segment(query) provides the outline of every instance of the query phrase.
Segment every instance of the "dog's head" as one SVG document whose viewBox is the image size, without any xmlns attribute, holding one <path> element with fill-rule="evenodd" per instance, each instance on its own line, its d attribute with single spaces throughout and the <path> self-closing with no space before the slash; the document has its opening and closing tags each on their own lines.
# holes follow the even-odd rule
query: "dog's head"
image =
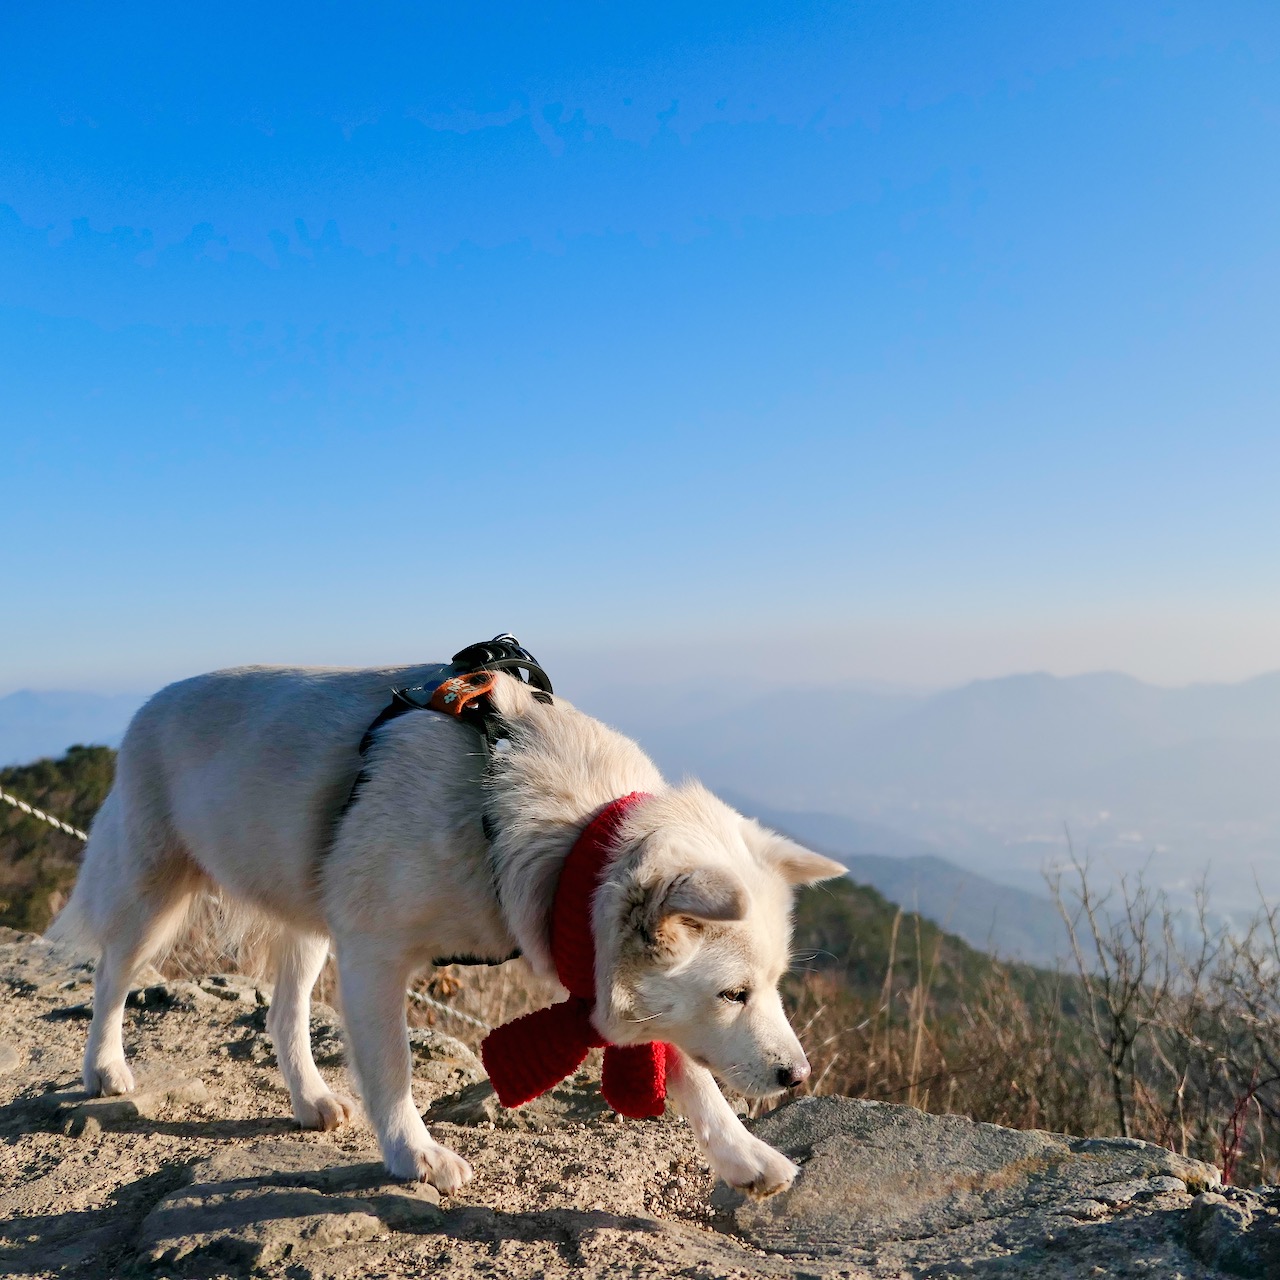
<svg viewBox="0 0 1280 1280">
<path fill-rule="evenodd" d="M 636 808 L 623 826 L 624 853 L 597 895 L 594 912 L 597 947 L 597 990 L 602 996 L 596 1012 L 601 1031 L 615 1043 L 669 1041 L 746 1096 L 761 1097 L 801 1083 L 810 1074 L 808 1061 L 783 1011 L 777 986 L 789 963 L 793 887 L 845 874 L 843 865 L 809 851 L 741 816 L 697 785 L 688 785 L 655 795 Z"/>
</svg>

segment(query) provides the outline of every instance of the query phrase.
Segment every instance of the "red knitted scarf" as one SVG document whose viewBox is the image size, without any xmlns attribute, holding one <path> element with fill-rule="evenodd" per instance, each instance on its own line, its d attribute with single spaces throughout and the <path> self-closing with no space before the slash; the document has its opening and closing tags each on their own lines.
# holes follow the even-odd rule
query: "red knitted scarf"
<svg viewBox="0 0 1280 1280">
<path fill-rule="evenodd" d="M 592 928 L 592 899 L 614 854 L 619 826 L 628 811 L 647 795 L 636 791 L 609 804 L 591 821 L 574 845 L 562 869 L 552 910 L 550 949 L 560 982 L 571 994 L 565 1002 L 523 1016 L 492 1031 L 481 1044 L 481 1057 L 500 1102 L 507 1107 L 517 1107 L 544 1093 L 576 1070 L 592 1047 L 605 1047 L 601 1092 L 610 1106 L 620 1114 L 638 1118 L 661 1116 L 665 1105 L 667 1065 L 674 1048 L 660 1041 L 619 1047 L 599 1036 L 590 1019 L 595 1000 L 595 955 Z"/>
</svg>

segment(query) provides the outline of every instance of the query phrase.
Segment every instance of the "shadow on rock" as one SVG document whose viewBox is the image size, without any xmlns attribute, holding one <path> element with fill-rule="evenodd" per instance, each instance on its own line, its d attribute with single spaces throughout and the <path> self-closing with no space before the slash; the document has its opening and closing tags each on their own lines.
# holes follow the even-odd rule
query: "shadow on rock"
<svg viewBox="0 0 1280 1280">
<path fill-rule="evenodd" d="M 26 1216 L 7 1216 L 0 1229 L 0 1275 L 45 1274 L 78 1267 L 127 1246 L 135 1238 L 139 1224 L 153 1205 L 187 1178 L 186 1167 L 175 1164 L 121 1186 L 104 1207 Z"/>
<path fill-rule="evenodd" d="M 276 1141 L 228 1148 L 192 1165 L 189 1183 L 160 1200 L 143 1222 L 138 1241 L 138 1260 L 153 1266 L 179 1267 L 185 1275 L 199 1275 L 228 1266 L 259 1268 L 319 1250 L 375 1239 L 394 1231 L 419 1232 L 437 1227 L 441 1220 L 438 1193 L 429 1185 L 392 1183 L 380 1162 L 336 1163 L 333 1148 L 314 1144 Z"/>
</svg>

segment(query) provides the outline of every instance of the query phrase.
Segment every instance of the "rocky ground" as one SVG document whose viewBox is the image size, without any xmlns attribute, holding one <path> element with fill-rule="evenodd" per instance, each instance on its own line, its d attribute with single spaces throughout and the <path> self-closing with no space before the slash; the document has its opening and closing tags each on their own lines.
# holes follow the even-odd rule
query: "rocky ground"
<svg viewBox="0 0 1280 1280">
<path fill-rule="evenodd" d="M 1280 1192 L 1223 1190 L 1213 1169 L 1146 1144 L 1021 1132 L 843 1098 L 803 1098 L 756 1122 L 760 1134 L 801 1161 L 803 1172 L 791 1192 L 759 1204 L 713 1185 L 682 1121 L 621 1122 L 604 1111 L 587 1074 L 516 1114 L 498 1110 L 469 1048 L 436 1030 L 415 1031 L 416 1095 L 436 1135 L 469 1158 L 478 1175 L 462 1194 L 441 1201 L 433 1189 L 390 1182 L 381 1170 L 372 1134 L 363 1122 L 329 1135 L 296 1130 L 263 1026 L 269 991 L 233 974 L 192 983 L 150 977 L 132 996 L 125 1030 L 140 1088 L 127 1099 L 86 1100 L 77 1087 L 92 972 L 38 938 L 0 935 L 0 1274 L 36 1277 L 174 1276 L 390 1277 L 431 1273 L 458 1277 L 657 1276 L 895 1277 L 1136 1275 L 1158 1277 L 1280 1276 Z M 312 1023 L 317 1059 L 335 1086 L 351 1091 L 335 1016 L 321 1007 Z"/>
</svg>

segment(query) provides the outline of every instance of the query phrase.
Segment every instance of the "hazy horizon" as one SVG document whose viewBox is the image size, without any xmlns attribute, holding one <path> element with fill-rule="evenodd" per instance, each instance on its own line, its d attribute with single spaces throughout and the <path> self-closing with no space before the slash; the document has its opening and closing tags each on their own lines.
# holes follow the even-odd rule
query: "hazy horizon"
<svg viewBox="0 0 1280 1280">
<path fill-rule="evenodd" d="M 828 678 L 810 668 L 749 667 L 750 656 L 739 654 L 717 659 L 716 667 L 728 680 L 748 682 L 748 690 L 769 691 L 786 684 L 798 687 L 923 697 L 988 682 L 1043 676 L 1066 681 L 1095 676 L 1115 676 L 1164 691 L 1189 690 L 1197 687 L 1245 685 L 1268 676 L 1280 676 L 1280 662 L 1233 678 L 1191 678 L 1187 680 L 1156 681 L 1116 667 L 1095 667 L 1071 671 L 1054 671 L 1046 667 L 1025 667 L 997 673 L 961 677 L 929 684 L 874 676 L 838 675 Z M 569 680 L 591 692 L 624 689 L 676 686 L 691 689 L 699 684 L 697 673 L 662 665 L 663 653 L 651 651 L 643 655 L 566 655 L 571 661 L 559 669 L 562 687 Z M 68 680 L 57 684 L 0 686 L 0 700 L 16 694 L 58 694 L 147 698 L 173 681 L 244 664 L 230 663 L 194 670 L 150 682 Z M 304 666 L 346 666 L 394 667 L 449 658 L 443 651 L 428 658 L 418 654 L 401 662 L 336 663 L 308 663 Z"/>
<path fill-rule="evenodd" d="M 930 681 L 864 673 L 842 669 L 847 659 L 836 657 L 818 641 L 772 646 L 745 640 L 701 639 L 637 650 L 625 646 L 588 653 L 536 644 L 525 635 L 520 637 L 559 678 L 562 686 L 574 684 L 592 694 L 610 689 L 675 685 L 693 687 L 699 677 L 686 663 L 693 654 L 721 679 L 763 689 L 785 682 L 806 689 L 829 687 L 843 690 L 925 696 L 982 682 L 1042 676 L 1063 680 L 1094 676 L 1117 676 L 1163 690 L 1187 689 L 1203 685 L 1237 685 L 1280 673 L 1280 656 L 1271 664 L 1233 674 L 1160 679 L 1114 665 L 1056 669 L 1047 665 L 976 671 Z M 213 670 L 264 662 L 268 665 L 343 666 L 393 666 L 448 659 L 452 640 L 432 650 L 392 657 L 370 655 L 342 661 L 271 659 L 231 660 L 188 669 L 174 668 L 159 677 L 132 679 L 119 672 L 101 677 L 68 673 L 64 680 L 52 677 L 46 682 L 0 683 L 0 699 L 17 693 L 149 696 L 168 683 Z M 819 654 L 828 660 L 820 669 L 812 665 Z"/>
</svg>

